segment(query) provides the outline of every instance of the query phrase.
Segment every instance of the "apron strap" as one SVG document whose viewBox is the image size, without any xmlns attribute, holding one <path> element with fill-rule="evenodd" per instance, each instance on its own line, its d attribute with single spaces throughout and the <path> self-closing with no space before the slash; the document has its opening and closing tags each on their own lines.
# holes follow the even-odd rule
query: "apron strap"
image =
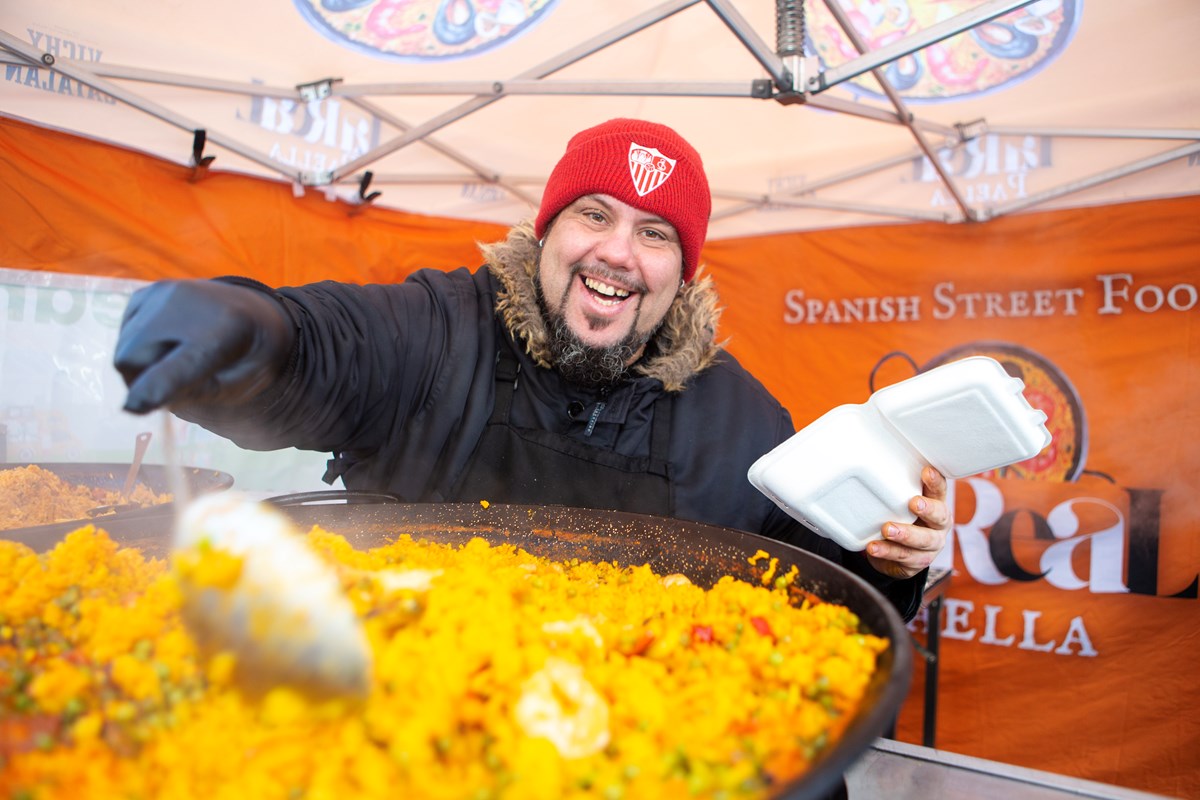
<svg viewBox="0 0 1200 800">
<path fill-rule="evenodd" d="M 654 403 L 653 416 L 651 426 L 651 439 L 650 462 L 647 471 L 665 478 L 669 478 L 669 457 L 671 426 L 673 410 L 673 396 L 669 393 L 664 392 Z"/>
<path fill-rule="evenodd" d="M 521 366 L 516 357 L 504 343 L 500 343 L 497 348 L 495 378 L 495 396 L 494 407 L 490 423 L 508 425 L 513 395 L 517 387 Z"/>
</svg>

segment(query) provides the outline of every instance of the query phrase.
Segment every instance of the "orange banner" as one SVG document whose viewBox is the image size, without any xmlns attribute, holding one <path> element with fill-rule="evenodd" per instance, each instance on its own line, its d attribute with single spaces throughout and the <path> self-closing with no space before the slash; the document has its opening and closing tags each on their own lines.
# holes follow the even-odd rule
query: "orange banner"
<svg viewBox="0 0 1200 800">
<path fill-rule="evenodd" d="M 956 530 L 940 563 L 954 569 L 943 608 L 936 746 L 951 751 L 1175 796 L 1200 797 L 1200 690 L 1189 669 L 1200 646 L 1196 623 L 1200 546 L 1200 298 L 1200 199 L 1189 198 L 1006 218 L 979 225 L 917 225 L 850 229 L 709 243 L 705 256 L 727 306 L 721 325 L 733 351 L 787 404 L 800 428 L 839 404 L 865 402 L 871 391 L 951 359 L 970 354 L 991 355 L 1026 382 L 1026 399 L 1046 412 L 1054 441 L 1039 457 L 995 475 L 957 481 Z M 901 715 L 898 738 L 921 744 L 923 672 L 920 662 L 912 694 Z M 926 637 L 923 619 L 912 626 L 919 641 Z"/>
<path fill-rule="evenodd" d="M 1200 687 L 1190 672 L 1200 644 L 1196 627 L 1200 537 L 1200 198 L 1194 197 L 1001 218 L 984 224 L 886 226 L 709 242 L 703 255 L 727 305 L 721 327 L 732 351 L 783 401 L 801 427 L 837 405 L 865 402 L 871 391 L 963 354 L 992 355 L 1025 380 L 1029 401 L 1045 411 L 1054 437 L 1050 450 L 1018 468 L 956 482 L 956 528 L 942 561 L 954 569 L 942 612 L 937 746 L 954 752 L 1177 796 L 1200 797 Z M 270 181 L 213 172 L 193 183 L 191 171 L 137 154 L 0 119 L 0 263 L 2 267 L 145 279 L 243 273 L 276 285 L 330 278 L 360 282 L 398 280 L 415 268 L 477 265 L 475 242 L 497 240 L 504 228 L 351 206 Z M 921 742 L 921 668 L 900 718 L 899 739 Z M 921 620 L 912 626 L 918 640 L 926 636 Z"/>
<path fill-rule="evenodd" d="M 422 267 L 478 266 L 480 258 L 475 242 L 489 242 L 504 237 L 504 226 L 441 219 L 328 201 L 319 189 L 308 188 L 299 198 L 288 184 L 217 171 L 219 160 L 197 181 L 192 170 L 141 154 L 0 117 L 0 208 L 4 222 L 0 243 L 0 267 L 139 279 L 251 275 L 271 285 L 295 285 L 328 278 L 368 283 L 395 281 Z"/>
</svg>

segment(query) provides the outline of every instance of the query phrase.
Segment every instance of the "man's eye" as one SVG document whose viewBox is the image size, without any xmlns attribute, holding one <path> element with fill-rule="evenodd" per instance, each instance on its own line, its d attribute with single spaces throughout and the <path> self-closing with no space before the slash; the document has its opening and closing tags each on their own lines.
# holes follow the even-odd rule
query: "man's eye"
<svg viewBox="0 0 1200 800">
<path fill-rule="evenodd" d="M 668 239 L 666 234 L 656 229 L 651 228 L 643 230 L 643 235 L 653 240 L 660 241 L 667 241 Z"/>
<path fill-rule="evenodd" d="M 602 222 L 606 219 L 602 212 L 593 210 L 584 210 L 582 213 L 585 218 L 595 222 Z"/>
</svg>

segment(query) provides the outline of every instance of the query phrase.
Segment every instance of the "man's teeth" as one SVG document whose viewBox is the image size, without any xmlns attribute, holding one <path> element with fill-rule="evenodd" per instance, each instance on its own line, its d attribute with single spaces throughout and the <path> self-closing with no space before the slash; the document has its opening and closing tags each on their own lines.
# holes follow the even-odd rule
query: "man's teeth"
<svg viewBox="0 0 1200 800">
<path fill-rule="evenodd" d="M 587 287 L 596 292 L 610 297 L 623 299 L 630 295 L 629 291 L 604 283 L 593 278 L 585 277 L 584 282 Z"/>
</svg>

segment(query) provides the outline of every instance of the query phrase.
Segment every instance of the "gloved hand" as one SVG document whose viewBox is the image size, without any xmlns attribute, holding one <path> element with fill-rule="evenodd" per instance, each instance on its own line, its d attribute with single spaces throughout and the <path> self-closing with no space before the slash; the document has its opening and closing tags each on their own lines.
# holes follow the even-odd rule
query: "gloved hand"
<svg viewBox="0 0 1200 800">
<path fill-rule="evenodd" d="M 294 325 L 280 302 L 265 292 L 221 280 L 158 281 L 135 292 L 125 310 L 113 361 L 129 389 L 124 409 L 141 415 L 163 406 L 192 403 L 230 405 L 246 402 L 267 388 L 282 373 L 295 339 Z"/>
</svg>

